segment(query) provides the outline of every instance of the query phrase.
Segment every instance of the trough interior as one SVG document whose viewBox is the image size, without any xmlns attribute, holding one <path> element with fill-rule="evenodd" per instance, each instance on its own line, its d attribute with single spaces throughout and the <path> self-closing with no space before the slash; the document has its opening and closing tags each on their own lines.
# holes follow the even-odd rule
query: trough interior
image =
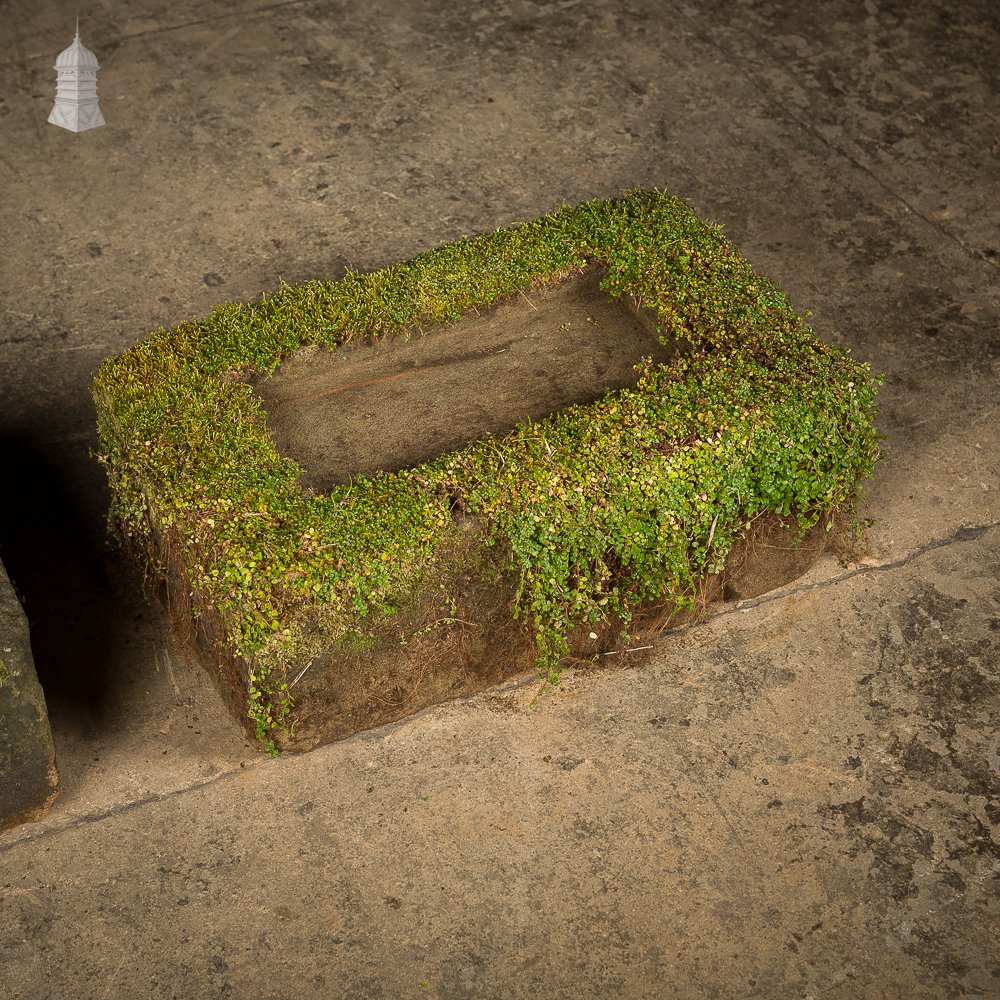
<svg viewBox="0 0 1000 1000">
<path fill-rule="evenodd" d="M 376 343 L 351 343 L 332 349 L 317 346 L 300 349 L 254 387 L 267 414 L 267 424 L 279 452 L 298 461 L 303 468 L 302 485 L 321 491 L 378 470 L 398 471 L 459 448 L 487 435 L 501 435 L 527 419 L 537 420 L 575 403 L 591 403 L 610 389 L 621 389 L 636 382 L 635 364 L 645 356 L 663 362 L 675 352 L 659 343 L 652 314 L 624 298 L 615 300 L 599 288 L 601 271 L 594 265 L 557 284 L 517 294 L 485 310 L 471 311 L 453 323 L 432 325 L 414 332 L 408 340 L 393 336 Z"/>
</svg>

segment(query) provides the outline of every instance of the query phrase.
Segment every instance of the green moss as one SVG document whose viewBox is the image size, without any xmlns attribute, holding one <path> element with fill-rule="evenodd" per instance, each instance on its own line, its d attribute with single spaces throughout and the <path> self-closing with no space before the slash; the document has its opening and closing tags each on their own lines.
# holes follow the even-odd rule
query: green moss
<svg viewBox="0 0 1000 1000">
<path fill-rule="evenodd" d="M 93 383 L 104 461 L 112 489 L 111 523 L 154 573 L 164 573 L 168 559 L 187 574 L 195 615 L 209 608 L 221 624 L 227 650 L 251 663 L 249 710 L 263 739 L 291 718 L 286 673 L 305 641 L 296 624 L 315 605 L 352 635 L 365 616 L 386 612 L 419 581 L 457 517 L 468 510 L 483 518 L 493 539 L 505 539 L 521 581 L 520 607 L 533 618 L 542 670 L 557 668 L 571 626 L 619 614 L 626 622 L 639 601 L 667 593 L 682 607 L 692 600 L 699 577 L 720 568 L 738 532 L 762 511 L 795 514 L 804 530 L 827 512 L 850 505 L 878 457 L 873 401 L 879 380 L 842 350 L 819 341 L 778 288 L 752 270 L 718 228 L 700 221 L 684 202 L 659 192 L 635 191 L 616 199 L 582 204 L 509 229 L 452 243 L 381 271 L 289 287 L 251 304 L 224 304 L 201 322 L 159 331 L 102 367 Z M 268 373 L 299 346 L 400 335 L 541 283 L 553 282 L 590 262 L 606 266 L 609 295 L 629 291 L 657 313 L 662 338 L 685 341 L 689 352 L 665 365 L 647 365 L 636 385 L 396 474 L 381 473 L 315 496 L 296 488 L 297 464 L 275 452 L 245 373 Z"/>
</svg>

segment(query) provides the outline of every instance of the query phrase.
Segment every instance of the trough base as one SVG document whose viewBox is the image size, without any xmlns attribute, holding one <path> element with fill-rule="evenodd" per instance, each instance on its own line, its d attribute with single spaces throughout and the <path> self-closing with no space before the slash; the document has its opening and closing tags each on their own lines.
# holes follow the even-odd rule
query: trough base
<svg viewBox="0 0 1000 1000">
<path fill-rule="evenodd" d="M 391 615 L 373 615 L 366 630 L 332 638 L 333 629 L 318 610 L 308 624 L 310 650 L 288 670 L 295 702 L 293 731 L 274 735 L 278 748 L 300 752 L 404 718 L 430 706 L 481 692 L 518 677 L 530 677 L 535 671 L 536 648 L 531 620 L 513 618 L 518 576 L 507 568 L 500 546 L 487 547 L 482 526 L 471 517 L 462 522 L 438 556 L 436 566 Z M 638 609 L 629 628 L 629 646 L 644 644 L 664 631 L 707 616 L 717 602 L 749 599 L 789 584 L 808 570 L 826 550 L 831 537 L 822 520 L 794 544 L 799 531 L 794 519 L 767 514 L 755 520 L 752 530 L 734 544 L 722 572 L 702 579 L 694 608 L 679 613 L 668 600 L 647 602 Z M 252 736 L 255 728 L 247 715 L 246 688 L 247 664 L 237 658 L 219 656 L 220 632 L 208 614 L 200 619 L 196 635 L 199 656 L 234 715 Z M 571 659 L 581 663 L 621 647 L 621 623 L 612 620 L 600 626 L 579 626 L 569 636 Z M 598 661 L 616 667 L 637 655 L 631 652 Z M 174 574 L 175 591 L 181 588 L 179 575 Z"/>
</svg>

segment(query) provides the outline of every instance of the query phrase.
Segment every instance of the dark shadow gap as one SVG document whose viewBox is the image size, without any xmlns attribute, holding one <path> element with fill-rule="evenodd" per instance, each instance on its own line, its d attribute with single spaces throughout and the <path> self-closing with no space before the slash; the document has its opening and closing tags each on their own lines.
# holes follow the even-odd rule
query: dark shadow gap
<svg viewBox="0 0 1000 1000">
<path fill-rule="evenodd" d="M 108 496 L 102 473 L 85 444 L 61 446 L 46 442 L 29 433 L 0 433 L 0 456 L 6 487 L 0 491 L 0 556 L 26 612 L 37 674 L 42 684 L 53 724 L 91 732 L 114 707 L 116 680 L 111 674 L 112 651 L 121 626 L 115 625 L 123 613 L 107 570 L 109 551 L 101 506 Z"/>
</svg>

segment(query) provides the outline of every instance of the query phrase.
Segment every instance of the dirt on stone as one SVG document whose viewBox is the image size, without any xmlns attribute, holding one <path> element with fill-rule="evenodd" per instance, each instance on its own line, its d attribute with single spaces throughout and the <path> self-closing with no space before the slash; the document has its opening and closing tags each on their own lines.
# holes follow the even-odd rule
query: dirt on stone
<svg viewBox="0 0 1000 1000">
<path fill-rule="evenodd" d="M 634 367 L 644 356 L 663 362 L 675 352 L 659 342 L 651 313 L 638 308 L 627 296 L 617 299 L 600 289 L 601 270 L 592 266 L 556 284 L 518 293 L 484 310 L 469 312 L 455 322 L 419 328 L 409 339 L 390 338 L 378 343 L 350 343 L 332 350 L 317 346 L 300 349 L 255 386 L 266 411 L 268 425 L 279 453 L 296 459 L 304 469 L 301 485 L 321 490 L 379 470 L 398 471 L 463 446 L 487 435 L 504 433 L 523 421 L 540 419 L 574 403 L 590 403 L 608 391 L 636 383 Z"/>
</svg>

